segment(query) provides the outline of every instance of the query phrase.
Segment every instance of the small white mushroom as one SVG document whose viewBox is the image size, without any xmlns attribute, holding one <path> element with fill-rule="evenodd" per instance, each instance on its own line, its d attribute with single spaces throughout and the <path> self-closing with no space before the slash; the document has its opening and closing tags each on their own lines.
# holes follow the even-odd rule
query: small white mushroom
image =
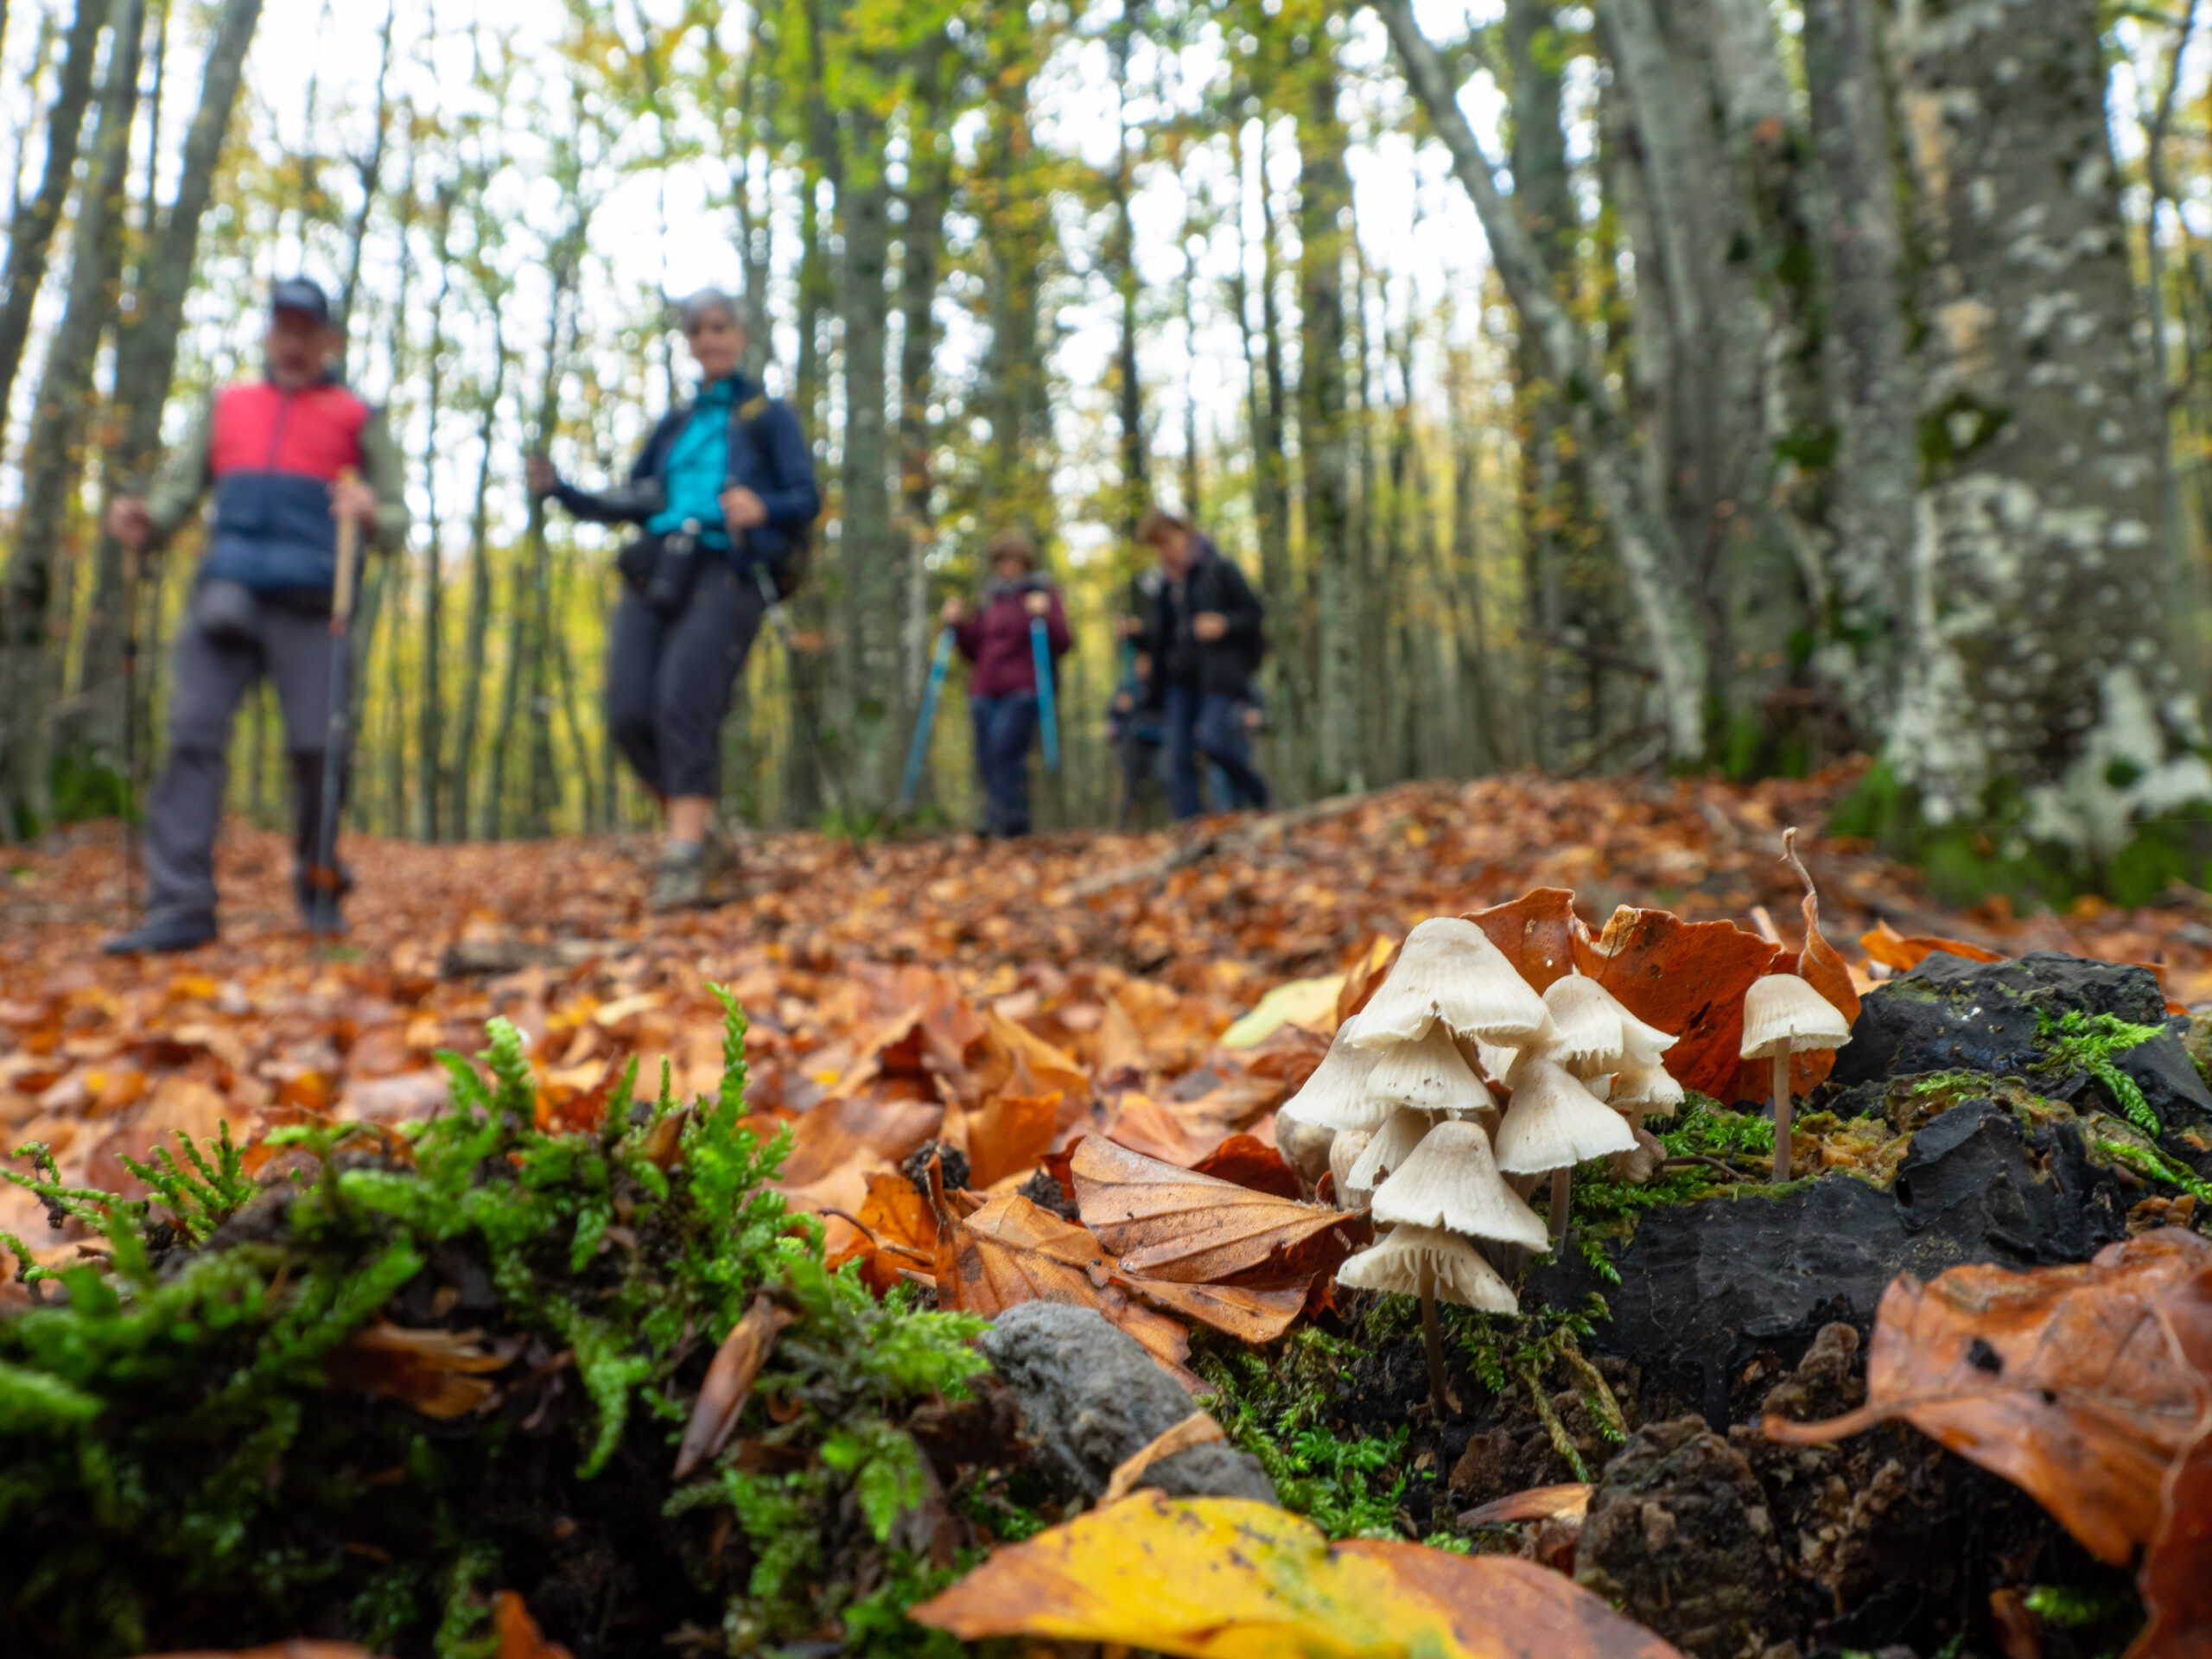
<svg viewBox="0 0 2212 1659">
<path fill-rule="evenodd" d="M 1776 1136 L 1772 1175 L 1777 1183 L 1791 1179 L 1792 1100 L 1789 1074 L 1792 1053 L 1810 1051 L 1834 1051 L 1850 1041 L 1850 1027 L 1841 1012 L 1796 975 L 1775 974 L 1756 980 L 1745 995 L 1745 1035 L 1740 1052 L 1743 1059 L 1768 1058 L 1771 1062 L 1770 1085 Z"/>
<path fill-rule="evenodd" d="M 1370 1194 L 1377 1189 L 1382 1179 L 1402 1167 L 1440 1120 L 1429 1113 L 1402 1107 L 1370 1139 L 1351 1171 L 1351 1185 Z"/>
<path fill-rule="evenodd" d="M 1439 1297 L 1484 1312 L 1517 1314 L 1517 1300 L 1510 1287 L 1471 1243 L 1446 1230 L 1404 1225 L 1394 1228 L 1377 1243 L 1346 1261 L 1338 1271 L 1337 1282 L 1354 1287 L 1420 1297 L 1433 1410 L 1456 1409 L 1446 1382 L 1440 1325 L 1434 1306 Z"/>
<path fill-rule="evenodd" d="M 1465 1060 L 1449 1028 L 1440 1019 L 1419 1039 L 1370 1050 L 1378 1057 L 1366 1080 L 1365 1108 L 1409 1109 L 1430 1113 L 1470 1115 L 1497 1109 L 1494 1096 Z"/>
<path fill-rule="evenodd" d="M 1635 1135 L 1623 1117 L 1602 1103 L 1586 1085 L 1548 1058 L 1526 1058 L 1516 1068 L 1512 1096 L 1497 1135 L 1495 1153 L 1498 1168 L 1513 1175 L 1552 1173 L 1551 1232 L 1555 1241 L 1565 1238 L 1573 1167 L 1584 1160 L 1634 1148 Z"/>
<path fill-rule="evenodd" d="M 1372 1189 L 1356 1185 L 1352 1179 L 1354 1169 L 1372 1139 L 1365 1131 L 1338 1131 L 1330 1149 L 1329 1166 L 1333 1180 L 1335 1203 L 1340 1210 L 1365 1211 L 1370 1200 Z"/>
<path fill-rule="evenodd" d="M 1357 1020 L 1351 1040 L 1363 1047 L 1411 1041 L 1424 1034 L 1432 1022 L 1440 1020 L 1456 1033 L 1507 1046 L 1532 1044 L 1549 1033 L 1551 1020 L 1541 1000 L 1478 925 L 1459 918 L 1438 917 L 1421 923 L 1410 931 L 1388 977 Z"/>
<path fill-rule="evenodd" d="M 1615 1074 L 1605 1103 L 1615 1109 L 1630 1115 L 1650 1115 L 1671 1118 L 1686 1096 L 1682 1085 L 1668 1072 L 1662 1064 L 1646 1066 L 1626 1065 Z"/>
<path fill-rule="evenodd" d="M 1575 972 L 1554 981 L 1543 995 L 1554 1023 L 1554 1033 L 1544 1048 L 1545 1055 L 1580 1077 L 1618 1070 L 1626 1065 L 1651 1066 L 1677 1039 L 1636 1017 L 1597 981 Z"/>
<path fill-rule="evenodd" d="M 1274 1114 L 1274 1134 L 1276 1147 L 1309 1188 L 1317 1185 L 1321 1176 L 1328 1171 L 1330 1151 L 1338 1130 L 1313 1122 L 1287 1103 Z"/>
<path fill-rule="evenodd" d="M 1285 1108 L 1305 1122 L 1330 1129 L 1371 1132 L 1380 1128 L 1389 1112 L 1388 1105 L 1369 1105 L 1366 1087 L 1369 1077 L 1381 1057 L 1376 1050 L 1357 1046 L 1341 1028 L 1322 1061 Z"/>
<path fill-rule="evenodd" d="M 1543 1222 L 1504 1183 L 1495 1162 L 1488 1136 L 1478 1124 L 1446 1122 L 1431 1131 L 1397 1170 L 1376 1190 L 1372 1208 L 1377 1224 L 1444 1228 L 1464 1237 L 1516 1243 L 1540 1251 L 1548 1243 Z"/>
</svg>

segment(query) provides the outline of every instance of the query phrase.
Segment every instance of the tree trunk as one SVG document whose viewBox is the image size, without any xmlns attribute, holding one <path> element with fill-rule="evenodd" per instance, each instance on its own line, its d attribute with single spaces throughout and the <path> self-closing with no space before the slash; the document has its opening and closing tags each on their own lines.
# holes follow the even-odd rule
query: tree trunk
<svg viewBox="0 0 2212 1659">
<path fill-rule="evenodd" d="M 349 235 L 350 259 L 336 308 L 336 324 L 342 336 L 349 334 L 362 272 L 368 222 L 380 193 L 383 165 L 388 150 L 392 118 L 389 87 L 397 0 L 387 0 L 387 12 L 381 29 L 373 133 L 368 151 L 355 162 L 362 200 Z"/>
<path fill-rule="evenodd" d="M 1893 143 L 1885 110 L 1873 0 L 1803 0 L 1802 47 L 1809 103 L 1815 187 L 1807 193 L 1825 309 L 1823 350 L 1829 416 L 1836 435 L 1830 515 L 1834 538 L 1826 561 L 1834 613 L 1819 662 L 1865 732 L 1884 730 L 1897 689 L 1904 639 L 1918 464 L 1903 293 L 1904 258 Z"/>
<path fill-rule="evenodd" d="M 899 705 L 899 642 L 902 570 L 891 554 L 890 457 L 887 427 L 889 298 L 886 281 L 888 266 L 890 188 L 882 158 L 883 125 L 861 98 L 849 114 L 841 207 L 844 247 L 841 287 L 845 389 L 840 556 L 843 576 L 844 706 L 849 709 L 854 760 L 849 779 L 863 813 L 886 810 L 893 798 L 899 756 L 893 735 Z"/>
<path fill-rule="evenodd" d="M 933 365 L 939 333 L 933 311 L 941 277 L 943 231 L 951 197 L 953 158 L 950 136 L 940 131 L 944 117 L 942 54 L 927 60 L 917 87 L 904 228 L 900 239 L 899 294 L 902 322 L 899 372 L 899 544 L 903 550 L 906 581 L 902 713 L 918 709 L 931 650 L 927 555 L 933 542 L 933 447 L 935 427 L 930 411 L 935 391 Z"/>
<path fill-rule="evenodd" d="M 158 459 L 163 413 L 173 383 L 187 296 L 195 271 L 201 226 L 243 79 L 244 63 L 263 10 L 262 0 L 225 0 L 208 50 L 197 108 L 184 138 L 176 194 L 157 221 L 149 191 L 148 230 L 133 288 L 134 305 L 117 330 L 112 417 L 120 423 L 119 437 L 102 459 L 105 499 L 147 489 Z M 95 547 L 96 583 L 91 626 L 85 642 L 81 680 L 92 716 L 87 736 L 95 753 L 118 748 L 124 715 L 120 696 L 124 628 L 136 624 L 124 615 L 121 548 L 105 531 L 103 510 Z"/>
<path fill-rule="evenodd" d="M 450 823 L 454 836 L 466 839 L 473 828 L 486 839 L 497 835 L 497 798 L 487 790 L 480 819 L 471 817 L 472 782 L 488 639 L 493 583 L 491 566 L 489 496 L 494 474 L 495 442 L 510 357 L 503 335 L 499 293 L 486 295 L 493 319 L 495 375 L 485 395 L 480 416 L 480 461 L 471 519 L 468 609 L 466 617 L 459 705 L 447 797 L 450 804 Z"/>
<path fill-rule="evenodd" d="M 1350 183 L 1343 156 L 1348 139 L 1338 111 L 1338 81 L 1333 63 L 1325 59 L 1307 67 L 1305 105 L 1299 122 L 1301 351 L 1299 391 L 1300 448 L 1304 485 L 1306 537 L 1315 583 L 1319 781 L 1324 793 L 1363 789 L 1367 782 L 1361 730 L 1360 660 L 1351 494 L 1351 474 L 1345 360 L 1346 326 L 1343 276 Z"/>
<path fill-rule="evenodd" d="M 1137 351 L 1139 279 L 1135 263 L 1134 184 L 1128 112 L 1130 62 L 1135 35 L 1141 26 L 1141 0 L 1123 0 L 1121 16 L 1109 37 L 1116 99 L 1116 155 L 1107 181 L 1114 215 L 1103 258 L 1118 296 L 1119 332 L 1115 365 L 1120 461 L 1119 524 L 1122 546 L 1135 554 L 1138 524 L 1150 498 L 1149 466 L 1143 425 L 1143 401 Z"/>
<path fill-rule="evenodd" d="M 1692 601 L 1672 529 L 1653 503 L 1615 396 L 1574 321 L 1554 292 L 1529 237 L 1497 188 L 1492 168 L 1459 109 L 1440 60 L 1414 21 L 1410 0 L 1375 0 L 1416 97 L 1452 155 L 1454 173 L 1477 207 L 1500 278 L 1525 327 L 1541 340 L 1552 372 L 1570 397 L 1591 482 L 1643 621 L 1656 676 L 1669 752 L 1681 759 L 1697 759 L 1704 749 L 1703 701 L 1707 672 L 1705 637 Z"/>
<path fill-rule="evenodd" d="M 0 302 L 0 427 L 3 425 L 27 343 L 35 306 L 44 284 L 53 238 L 70 194 L 79 151 L 83 124 L 94 87 L 100 37 L 112 10 L 89 0 L 75 7 L 46 130 L 47 149 L 41 185 L 29 205 L 10 224 L 4 278 L 4 300 Z"/>
<path fill-rule="evenodd" d="M 83 474 L 96 355 L 114 308 L 121 264 L 145 6 L 144 0 L 114 0 L 110 48 L 91 163 L 75 219 L 71 274 L 64 311 L 49 346 L 22 462 L 23 499 L 0 607 L 0 668 L 5 669 L 5 774 L 0 791 L 15 803 L 18 816 L 37 820 L 48 810 L 48 718 L 51 712 L 49 609 L 54 594 L 68 593 L 63 566 L 66 518 Z"/>
<path fill-rule="evenodd" d="M 2095 0 L 2004 0 L 1939 10 L 1907 0 L 1897 19 L 1898 71 L 1925 257 L 1919 446 L 1927 467 L 1912 556 L 1910 653 L 1885 758 L 1929 823 L 1993 832 L 2000 855 L 2018 852 L 2021 836 L 2077 857 L 2109 855 L 2128 841 L 2138 817 L 2212 798 L 2212 772 L 2192 750 L 2205 736 L 2172 637 L 2158 494 L 2160 411 L 2151 407 L 2135 330 L 2137 308 L 2107 129 Z"/>
<path fill-rule="evenodd" d="M 450 180 L 440 187 L 432 207 L 435 218 L 435 249 L 439 271 L 439 289 L 432 316 L 427 367 L 426 404 L 422 475 L 426 489 L 425 544 L 421 597 L 421 703 L 416 735 L 416 817 L 412 828 L 416 839 L 433 843 L 440 839 L 446 822 L 442 808 L 443 732 L 442 525 L 436 479 L 444 385 L 445 316 L 454 292 L 450 238 L 458 185 Z"/>
</svg>

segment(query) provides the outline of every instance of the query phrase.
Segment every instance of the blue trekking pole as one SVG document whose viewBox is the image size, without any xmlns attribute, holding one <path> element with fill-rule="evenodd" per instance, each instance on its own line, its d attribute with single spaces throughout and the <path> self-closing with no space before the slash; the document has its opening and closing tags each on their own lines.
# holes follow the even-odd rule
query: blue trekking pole
<svg viewBox="0 0 2212 1659">
<path fill-rule="evenodd" d="M 1051 653 L 1045 619 L 1033 616 L 1029 624 L 1035 669 L 1045 765 L 1048 771 L 1057 772 L 1059 768 L 1059 750 Z"/>
<path fill-rule="evenodd" d="M 947 626 L 940 631 L 923 696 L 916 730 L 908 757 L 897 809 L 901 817 L 912 810 L 918 798 L 923 768 L 942 691 L 948 676 L 955 642 L 954 628 Z"/>
</svg>

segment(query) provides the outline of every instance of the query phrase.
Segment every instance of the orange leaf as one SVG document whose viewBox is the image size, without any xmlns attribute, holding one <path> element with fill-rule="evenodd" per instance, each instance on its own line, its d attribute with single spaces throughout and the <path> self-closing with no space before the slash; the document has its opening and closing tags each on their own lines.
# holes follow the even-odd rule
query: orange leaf
<svg viewBox="0 0 2212 1659">
<path fill-rule="evenodd" d="M 1378 934 L 1363 951 L 1357 962 L 1347 969 L 1334 1007 L 1338 1026 L 1363 1008 L 1383 982 L 1396 959 L 1399 945 L 1386 936 Z"/>
<path fill-rule="evenodd" d="M 1571 1483 L 1528 1489 L 1488 1503 L 1459 1516 L 1459 1523 L 1464 1530 L 1486 1525 L 1560 1519 L 1581 1520 L 1586 1516 L 1594 1488 L 1589 1483 Z"/>
<path fill-rule="evenodd" d="M 1309 1285 L 1304 1279 L 1285 1286 L 1266 1287 L 1221 1285 L 1191 1285 L 1118 1274 L 1114 1283 L 1157 1305 L 1254 1344 L 1266 1344 L 1281 1336 L 1306 1306 Z"/>
<path fill-rule="evenodd" d="M 400 1402 L 429 1417 L 451 1420 L 474 1409 L 492 1394 L 493 1386 L 480 1375 L 503 1369 L 509 1360 L 476 1347 L 481 1332 L 458 1332 L 440 1329 L 412 1329 L 378 1320 L 359 1329 L 325 1360 L 325 1373 L 331 1385 Z"/>
<path fill-rule="evenodd" d="M 1966 942 L 1929 936 L 1901 936 L 1885 921 L 1879 921 L 1874 928 L 1860 936 L 1859 944 L 1869 957 L 1900 973 L 1910 972 L 1930 954 L 1946 953 L 1974 962 L 1993 962 L 2005 959 L 2001 954 Z"/>
<path fill-rule="evenodd" d="M 976 1188 L 988 1187 L 1004 1178 L 1034 1167 L 1052 1145 L 1062 1094 L 1055 1090 L 1039 1095 L 1002 1093 L 992 1096 L 980 1111 L 969 1116 L 967 1149 L 972 1168 L 969 1184 Z"/>
<path fill-rule="evenodd" d="M 878 1171 L 867 1176 L 867 1197 L 855 1218 L 870 1236 L 855 1236 L 849 1246 L 828 1257 L 827 1265 L 833 1269 L 856 1257 L 863 1258 L 862 1279 L 880 1295 L 899 1281 L 901 1269 L 934 1260 L 938 1229 L 927 1201 L 903 1173 Z"/>
<path fill-rule="evenodd" d="M 772 1351 L 778 1335 L 796 1316 L 773 1303 L 763 1290 L 717 1350 L 698 1395 L 678 1452 L 673 1478 L 681 1481 L 721 1450 L 734 1432 L 760 1371 Z"/>
<path fill-rule="evenodd" d="M 1808 880 L 1808 890 L 1801 904 L 1807 940 L 1798 956 L 1797 974 L 1842 1014 L 1847 1025 L 1857 1020 L 1861 1001 L 1843 958 L 1825 939 L 1819 929 L 1818 896 Z M 1803 1096 L 1826 1079 L 1834 1065 L 1834 1050 L 1815 1050 L 1799 1052 L 1792 1057 L 1792 1087 L 1795 1093 Z"/>
<path fill-rule="evenodd" d="M 1580 926 L 1573 910 L 1573 893 L 1565 889 L 1539 888 L 1509 904 L 1467 914 L 1465 918 L 1479 925 L 1532 987 L 1541 991 L 1567 973 L 1573 962 L 1573 943 Z"/>
<path fill-rule="evenodd" d="M 1353 1218 L 1349 1214 L 1282 1198 L 1183 1169 L 1096 1137 L 1087 1137 L 1072 1153 L 1071 1161 L 1081 1212 L 1108 1249 L 1121 1254 L 1125 1271 L 1181 1282 L 1212 1282 L 1280 1262 L 1304 1242 Z"/>
<path fill-rule="evenodd" d="M 1121 1096 L 1114 1120 L 1106 1133 L 1107 1137 L 1135 1151 L 1185 1168 L 1202 1160 L 1220 1143 L 1194 1133 L 1180 1118 L 1146 1095 L 1133 1090 Z"/>
<path fill-rule="evenodd" d="M 500 1592 L 494 1607 L 494 1626 L 499 1642 L 493 1659 L 572 1659 L 569 1650 L 561 1644 L 545 1640 L 530 1613 L 522 1595 L 511 1590 Z"/>
<path fill-rule="evenodd" d="M 2202 1318 L 2212 1303 L 2212 1243 L 2179 1229 L 2164 1229 L 2105 1249 L 2090 1263 L 2015 1273 L 1982 1264 L 1952 1268 L 1927 1284 L 1903 1274 L 1885 1293 L 1868 1355 L 1868 1403 L 1854 1412 L 1816 1424 L 1765 1420 L 1768 1438 L 1789 1444 L 1823 1444 L 1901 1416 L 1943 1445 L 2028 1491 L 2094 1555 L 2120 1565 L 2159 1530 L 2161 1480 L 2196 1438 L 2204 1416 L 2208 1383 L 2178 1352 L 2160 1314 L 2170 1299 L 2179 1306 L 2165 1318 Z"/>
<path fill-rule="evenodd" d="M 1668 912 L 1618 908 L 1595 943 L 1579 934 L 1573 946 L 1580 971 L 1597 981 L 1637 1017 L 1680 1039 L 1664 1056 L 1667 1071 L 1686 1088 L 1730 1100 L 1728 1087 L 1740 1066 L 1744 995 L 1753 981 L 1770 970 L 1777 947 L 1728 922 L 1684 923 Z"/>
<path fill-rule="evenodd" d="M 2139 1572 L 2139 1586 L 2149 1618 L 2126 1659 L 2201 1659 L 2212 1649 L 2212 1265 L 2198 1270 L 2183 1294 L 2170 1294 L 2159 1303 L 2159 1320 L 2176 1351 L 2205 1383 L 2202 1408 L 2191 1442 L 2168 1469 L 2162 1485 L 2160 1520 Z"/>
<path fill-rule="evenodd" d="M 1256 1191 L 1294 1200 L 1303 1196 L 1300 1179 L 1277 1149 L 1247 1134 L 1232 1135 L 1192 1167 L 1192 1173 L 1223 1179 Z"/>
</svg>

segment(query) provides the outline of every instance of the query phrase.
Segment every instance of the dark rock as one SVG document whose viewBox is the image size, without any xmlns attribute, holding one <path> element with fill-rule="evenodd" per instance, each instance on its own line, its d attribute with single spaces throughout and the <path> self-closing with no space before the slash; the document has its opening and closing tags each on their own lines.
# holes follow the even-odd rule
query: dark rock
<svg viewBox="0 0 2212 1659">
<path fill-rule="evenodd" d="M 1976 963 L 1943 953 L 1932 955 L 1910 974 L 1875 988 L 1864 998 L 1850 1044 L 1839 1052 L 1830 1083 L 1841 1090 L 1891 1077 L 1951 1071 L 1980 1071 L 1996 1077 L 2024 1074 L 2046 1057 L 2038 1038 L 2042 1020 L 2057 1020 L 2069 1013 L 2109 1014 L 2132 1023 L 2158 1025 L 2166 1020 L 2164 999 L 2149 969 L 2131 965 L 2085 960 L 2056 953 L 2041 952 L 1996 963 Z"/>
<path fill-rule="evenodd" d="M 1765 1497 L 1743 1454 L 1693 1415 L 1638 1430 L 1598 1480 L 1576 1553 L 1576 1580 L 1699 1659 L 1727 1659 L 1760 1652 L 1784 1622 L 1778 1615 L 1784 1580 Z"/>
<path fill-rule="evenodd" d="M 957 1147 L 947 1147 L 934 1140 L 925 1141 L 905 1160 L 899 1169 L 923 1198 L 930 1196 L 927 1173 L 930 1159 L 934 1155 L 938 1159 L 943 1185 L 948 1192 L 966 1187 L 971 1173 L 968 1155 Z"/>
<path fill-rule="evenodd" d="M 1037 1464 L 1061 1494 L 1095 1499 L 1103 1492 L 1113 1469 L 1188 1416 L 1196 1409 L 1189 1395 L 1152 1361 L 1140 1344 L 1095 1310 L 1034 1300 L 1007 1309 L 981 1339 L 980 1348 L 1019 1399 L 1026 1436 L 1037 1442 Z M 1228 1496 L 1276 1502 L 1273 1484 L 1255 1459 L 1218 1442 L 1185 1449 L 1150 1466 L 1143 1481 L 1174 1497 Z"/>
<path fill-rule="evenodd" d="M 2126 1207 L 2111 1172 L 2088 1162 L 2075 1125 L 2063 1122 L 2024 1134 L 2018 1121 L 1991 1101 L 1974 1101 L 1939 1116 L 1914 1138 L 1892 1192 L 1843 1173 L 1648 1213 L 1613 1262 L 1622 1282 L 1608 1285 L 1575 1254 L 1531 1275 L 1524 1301 L 1573 1308 L 1592 1290 L 1604 1295 L 1611 1314 L 1584 1344 L 1591 1352 L 1619 1355 L 1638 1364 L 1648 1419 L 1698 1410 L 1715 1429 L 1742 1417 L 1756 1400 L 1733 1397 L 1741 1389 L 1771 1381 L 1770 1367 L 1745 1372 L 1764 1352 L 1782 1367 L 1795 1363 L 1823 1325 L 1840 1321 L 1866 1332 L 1887 1285 L 1902 1271 L 1926 1279 L 1961 1262 L 1993 1262 L 2016 1267 L 2083 1260 L 2124 1234 Z"/>
<path fill-rule="evenodd" d="M 2158 1037 L 2113 1055 L 2113 1066 L 2133 1081 L 2162 1127 L 2159 1147 L 2187 1162 L 2200 1173 L 2212 1173 L 2212 1094 L 2188 1048 L 2189 1016 L 2176 1016 L 2164 1021 L 2165 1031 Z M 2119 1103 L 2112 1100 L 2106 1109 L 2118 1111 Z M 2100 1093 L 2109 1094 L 2100 1083 Z"/>
</svg>

